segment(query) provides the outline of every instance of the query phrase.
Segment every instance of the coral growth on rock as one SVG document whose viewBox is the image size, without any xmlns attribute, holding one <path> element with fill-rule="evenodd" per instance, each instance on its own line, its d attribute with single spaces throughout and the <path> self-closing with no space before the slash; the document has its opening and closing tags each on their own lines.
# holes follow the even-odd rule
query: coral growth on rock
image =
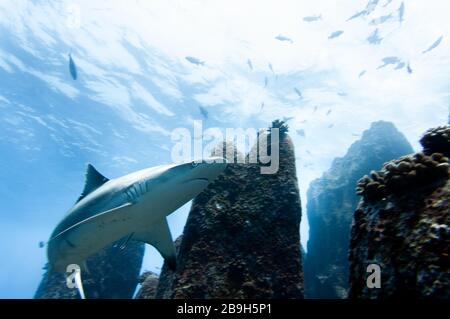
<svg viewBox="0 0 450 319">
<path fill-rule="evenodd" d="M 280 145 L 280 167 L 276 174 L 260 174 L 261 164 L 239 164 L 232 161 L 215 182 L 195 198 L 184 230 L 177 258 L 178 264 L 175 272 L 171 272 L 164 264 L 156 294 L 156 298 L 303 298 L 303 274 L 302 269 L 299 228 L 301 216 L 301 208 L 296 176 L 294 151 L 290 138 L 286 135 Z M 259 138 L 267 138 L 266 134 L 262 133 Z"/>
<path fill-rule="evenodd" d="M 389 195 L 401 195 L 424 186 L 430 187 L 437 186 L 440 181 L 445 180 L 448 176 L 448 170 L 449 166 L 447 157 L 440 153 L 432 153 L 430 156 L 423 153 L 417 153 L 410 156 L 404 156 L 397 160 L 387 162 L 379 172 L 371 171 L 370 177 L 366 175 L 358 181 L 356 192 L 363 197 L 365 201 L 376 201 L 384 198 Z"/>
<path fill-rule="evenodd" d="M 350 247 L 350 289 L 349 296 L 353 298 L 450 298 L 450 257 L 449 253 L 450 241 L 450 173 L 448 161 L 448 149 L 443 149 L 442 145 L 448 143 L 448 126 L 429 130 L 421 141 L 424 148 L 423 153 L 419 153 L 386 163 L 380 172 L 372 172 L 371 177 L 366 176 L 358 183 L 358 190 L 363 199 L 354 214 Z M 381 268 L 381 288 L 369 288 L 366 284 L 368 264 L 378 264 Z M 446 134 L 446 143 L 439 137 Z"/>
<path fill-rule="evenodd" d="M 278 130 L 279 134 L 281 140 L 282 139 L 286 136 L 286 134 L 289 130 L 289 128 L 287 124 L 283 121 L 279 120 L 274 120 L 272 123 L 271 127 L 268 130 L 269 135 L 271 134 L 273 129 L 278 129 L 279 131 Z"/>
<path fill-rule="evenodd" d="M 426 155 L 430 155 L 433 153 L 442 153 L 445 157 L 450 157 L 450 125 L 446 125 L 444 126 L 440 126 L 436 128 L 433 128 L 427 131 L 421 139 L 420 142 L 423 147 L 423 151 Z"/>
<path fill-rule="evenodd" d="M 155 297 L 156 291 L 159 281 L 159 277 L 156 273 L 149 271 L 145 271 L 140 277 L 139 282 L 141 285 L 141 287 L 136 295 L 136 299 L 154 299 Z"/>
</svg>

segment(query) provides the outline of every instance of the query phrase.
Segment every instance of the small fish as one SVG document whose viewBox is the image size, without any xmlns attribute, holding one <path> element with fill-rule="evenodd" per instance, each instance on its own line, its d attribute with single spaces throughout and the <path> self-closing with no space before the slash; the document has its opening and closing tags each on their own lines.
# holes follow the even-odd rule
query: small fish
<svg viewBox="0 0 450 319">
<path fill-rule="evenodd" d="M 328 39 L 332 39 L 336 38 L 340 36 L 345 32 L 341 30 L 338 30 L 333 32 L 329 35 Z"/>
<path fill-rule="evenodd" d="M 392 14 L 388 14 L 390 15 L 381 16 L 370 21 L 372 22 L 368 23 L 371 25 L 377 25 L 382 24 L 392 19 L 393 18 Z"/>
<path fill-rule="evenodd" d="M 407 65 L 407 72 L 410 74 L 414 73 L 413 72 L 410 66 L 410 62 L 408 62 Z"/>
<path fill-rule="evenodd" d="M 404 67 L 405 67 L 406 64 L 403 62 L 399 62 L 395 68 L 393 69 L 397 70 L 402 69 Z"/>
<path fill-rule="evenodd" d="M 328 116 L 332 111 L 333 110 L 329 109 L 326 114 Z"/>
<path fill-rule="evenodd" d="M 262 111 L 265 105 L 265 104 L 263 101 L 261 104 L 260 111 Z"/>
<path fill-rule="evenodd" d="M 193 64 L 202 66 L 205 65 L 205 62 L 195 57 L 190 56 L 186 56 L 185 59 L 189 62 Z"/>
<path fill-rule="evenodd" d="M 304 120 L 300 121 L 301 124 L 303 124 L 307 122 L 307 120 Z"/>
<path fill-rule="evenodd" d="M 272 73 L 275 74 L 273 67 L 271 63 L 268 63 L 268 66 Z"/>
<path fill-rule="evenodd" d="M 308 150 L 306 150 L 306 153 L 310 155 L 311 155 L 311 152 Z"/>
<path fill-rule="evenodd" d="M 253 66 L 251 61 L 252 60 L 248 59 L 247 63 L 250 69 L 253 70 Z"/>
<path fill-rule="evenodd" d="M 352 136 L 359 137 L 360 135 L 361 134 L 353 133 L 352 132 Z"/>
<path fill-rule="evenodd" d="M 402 2 L 398 10 L 398 20 L 401 24 L 402 23 L 404 19 L 403 20 L 405 9 L 404 2 Z"/>
<path fill-rule="evenodd" d="M 360 78 L 365 75 L 367 71 L 365 70 L 364 70 L 360 72 L 358 76 Z"/>
<path fill-rule="evenodd" d="M 268 78 L 269 77 L 265 76 L 264 83 L 264 88 L 266 88 L 268 84 Z"/>
<path fill-rule="evenodd" d="M 379 0 L 369 0 L 368 4 L 366 6 L 365 10 L 367 14 L 368 15 L 373 12 L 376 8 L 379 2 Z"/>
<path fill-rule="evenodd" d="M 280 34 L 278 35 L 274 38 L 280 41 L 288 42 L 293 43 L 293 40 L 288 37 L 284 36 Z"/>
<path fill-rule="evenodd" d="M 305 133 L 304 129 L 298 129 L 300 130 L 296 130 L 296 132 L 299 136 L 304 137 L 305 137 Z"/>
<path fill-rule="evenodd" d="M 302 94 L 298 88 L 294 87 L 294 91 L 296 92 L 300 99 L 304 98 L 303 97 Z"/>
<path fill-rule="evenodd" d="M 422 52 L 422 54 L 426 53 L 434 49 L 438 46 L 439 46 L 442 41 L 443 37 L 444 36 L 440 36 L 430 47 Z"/>
<path fill-rule="evenodd" d="M 358 12 L 346 20 L 347 21 L 349 21 L 357 18 L 364 15 L 367 15 L 367 13 L 364 9 L 363 11 Z"/>
<path fill-rule="evenodd" d="M 39 248 L 43 248 L 45 246 L 45 242 L 41 241 L 39 243 Z"/>
<path fill-rule="evenodd" d="M 308 22 L 312 22 L 317 21 L 322 19 L 322 15 L 316 15 L 314 16 L 307 16 L 303 18 L 303 21 Z"/>
<path fill-rule="evenodd" d="M 332 124 L 328 125 L 328 128 L 332 128 L 334 125 L 335 124 Z"/>
<path fill-rule="evenodd" d="M 352 20 L 361 16 L 367 16 L 371 14 L 376 8 L 376 7 L 378 4 L 379 0 L 369 0 L 369 1 L 367 4 L 365 9 L 355 14 L 348 19 L 346 20 L 348 21 Z"/>
<path fill-rule="evenodd" d="M 390 56 L 383 58 L 382 61 L 384 64 L 380 65 L 377 69 L 379 69 L 383 68 L 388 65 L 393 64 L 398 64 L 402 61 L 397 57 L 393 56 Z"/>
<path fill-rule="evenodd" d="M 385 4 L 384 3 L 383 7 L 387 7 L 390 3 L 392 3 L 393 0 L 387 0 Z"/>
<path fill-rule="evenodd" d="M 76 65 L 70 53 L 69 56 L 69 70 L 71 75 L 74 81 L 75 80 L 77 79 L 77 70 Z"/>
<path fill-rule="evenodd" d="M 318 108 L 317 104 L 314 108 L 313 112 L 314 114 L 317 110 Z"/>
<path fill-rule="evenodd" d="M 205 119 L 208 119 L 208 113 L 206 109 L 204 107 L 200 106 L 199 107 L 200 112 Z"/>
<path fill-rule="evenodd" d="M 337 94 L 342 97 L 348 96 L 347 95 L 347 93 L 343 92 L 338 92 Z"/>
<path fill-rule="evenodd" d="M 379 33 L 379 28 L 375 29 L 373 33 L 367 38 L 367 41 L 371 44 L 380 44 L 383 38 L 380 37 L 378 31 Z"/>
</svg>

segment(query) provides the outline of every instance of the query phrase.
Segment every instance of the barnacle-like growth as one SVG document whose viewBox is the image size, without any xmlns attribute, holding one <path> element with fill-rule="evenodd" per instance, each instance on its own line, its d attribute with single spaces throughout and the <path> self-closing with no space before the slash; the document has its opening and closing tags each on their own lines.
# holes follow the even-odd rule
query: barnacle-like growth
<svg viewBox="0 0 450 319">
<path fill-rule="evenodd" d="M 450 149 L 448 137 L 450 133 L 450 126 L 429 129 L 421 140 L 421 142 L 424 147 L 424 152 L 401 157 L 398 159 L 385 163 L 379 172 L 371 171 L 370 176 L 366 175 L 357 182 L 356 192 L 368 202 L 378 201 L 391 195 L 402 195 L 419 188 L 437 186 L 439 182 L 448 178 L 450 174 L 449 169 L 449 160 L 446 155 Z"/>
<path fill-rule="evenodd" d="M 429 155 L 436 153 L 443 153 L 446 157 L 450 157 L 450 125 L 446 125 L 430 129 L 424 134 L 420 141 L 421 145 L 423 146 L 423 150 L 424 154 Z"/>
</svg>

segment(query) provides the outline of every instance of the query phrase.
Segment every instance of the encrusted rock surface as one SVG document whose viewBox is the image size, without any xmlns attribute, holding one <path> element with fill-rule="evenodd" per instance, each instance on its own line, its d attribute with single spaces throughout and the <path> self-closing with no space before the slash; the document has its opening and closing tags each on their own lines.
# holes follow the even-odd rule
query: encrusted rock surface
<svg viewBox="0 0 450 319">
<path fill-rule="evenodd" d="M 423 147 L 423 152 L 428 155 L 430 155 L 433 153 L 441 153 L 447 157 L 450 157 L 450 125 L 442 126 L 428 130 L 421 139 L 420 142 Z"/>
<path fill-rule="evenodd" d="M 137 299 L 169 299 L 170 297 L 168 294 L 171 290 L 173 280 L 173 276 L 174 272 L 170 269 L 166 263 L 164 263 L 161 272 L 160 276 L 150 271 L 144 272 L 141 276 L 141 287 L 136 296 Z M 181 241 L 183 236 L 181 235 L 174 242 L 176 251 L 178 256 Z M 159 286 L 159 294 L 156 294 Z"/>
<path fill-rule="evenodd" d="M 149 271 L 145 271 L 140 277 L 139 282 L 141 285 L 141 287 L 136 295 L 136 299 L 154 299 L 155 297 L 156 291 L 159 281 L 159 277 L 156 273 Z"/>
<path fill-rule="evenodd" d="M 88 258 L 86 262 L 88 271 L 82 273 L 82 280 L 86 298 L 90 299 L 97 298 L 107 299 L 111 298 L 132 299 L 139 280 L 139 275 L 145 248 L 143 243 L 137 242 L 130 240 L 123 250 L 119 247 L 123 240 L 119 241 L 108 246 L 96 254 Z M 68 289 L 66 282 L 66 274 L 62 273 L 50 273 L 46 271 L 40 284 L 35 294 L 34 298 L 39 299 L 76 299 L 80 298 L 77 289 Z"/>
<path fill-rule="evenodd" d="M 172 274 L 165 264 L 162 271 L 156 297 L 161 298 L 303 298 L 303 276 L 301 256 L 299 228 L 301 216 L 301 207 L 296 175 L 294 150 L 290 138 L 286 135 L 282 140 L 280 146 L 280 168 L 276 174 L 268 175 L 260 174 L 260 164 L 229 164 L 223 174 L 203 192 L 195 198 L 185 227 L 178 254 L 178 263 L 176 271 Z"/>
<path fill-rule="evenodd" d="M 344 157 L 335 159 L 330 169 L 320 178 L 312 182 L 308 190 L 308 201 L 307 205 L 308 219 L 310 228 L 307 254 L 305 262 L 305 285 L 307 298 L 346 298 L 348 288 L 348 249 L 352 217 L 360 199 L 355 193 L 355 186 L 358 179 L 372 170 L 378 169 L 387 161 L 412 152 L 412 148 L 406 139 L 395 127 L 392 123 L 380 121 L 372 123 L 371 127 L 364 132 L 360 140 L 353 143 Z"/>
<path fill-rule="evenodd" d="M 423 153 L 419 153 L 386 163 L 381 171 L 372 173 L 370 178 L 366 177 L 361 180 L 358 189 L 363 199 L 354 214 L 350 247 L 350 284 L 349 297 L 354 298 L 450 298 L 450 189 L 448 157 L 448 134 L 450 126 L 428 130 L 421 142 L 424 148 Z M 381 268 L 381 288 L 368 288 L 366 284 L 368 273 L 366 272 L 368 264 L 378 264 Z M 378 183 L 377 187 L 369 186 L 373 182 Z M 446 142 L 441 137 L 447 133 Z M 441 146 L 447 142 L 447 149 Z"/>
<path fill-rule="evenodd" d="M 408 156 L 404 156 L 397 160 L 390 161 L 384 165 L 380 171 L 371 171 L 370 177 L 366 175 L 358 181 L 356 191 L 358 195 L 361 195 L 366 202 L 376 202 L 390 195 L 395 195 L 400 196 L 409 192 L 414 191 L 426 185 L 431 186 L 439 182 L 448 177 L 448 172 L 449 166 L 447 157 L 440 153 L 434 153 L 428 156 L 423 153 L 418 153 Z"/>
</svg>

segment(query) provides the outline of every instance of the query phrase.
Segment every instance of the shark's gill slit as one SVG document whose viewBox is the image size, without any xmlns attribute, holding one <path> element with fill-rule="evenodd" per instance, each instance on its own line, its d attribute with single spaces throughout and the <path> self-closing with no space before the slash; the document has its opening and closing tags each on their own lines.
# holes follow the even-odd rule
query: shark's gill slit
<svg viewBox="0 0 450 319">
<path fill-rule="evenodd" d="M 139 196 L 141 196 L 145 194 L 145 191 L 143 186 L 143 182 L 139 182 L 138 186 L 139 184 L 138 190 L 139 188 Z"/>
</svg>

